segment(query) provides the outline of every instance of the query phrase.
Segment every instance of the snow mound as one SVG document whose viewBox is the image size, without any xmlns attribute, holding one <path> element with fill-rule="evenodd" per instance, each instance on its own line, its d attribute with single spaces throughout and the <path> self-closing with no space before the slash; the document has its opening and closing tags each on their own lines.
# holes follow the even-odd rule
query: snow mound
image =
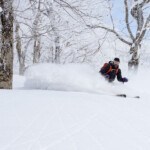
<svg viewBox="0 0 150 150">
<path fill-rule="evenodd" d="M 111 83 L 111 84 L 105 81 L 103 77 L 99 74 L 98 70 L 95 70 L 92 66 L 85 64 L 39 64 L 29 67 L 25 74 L 26 78 L 26 80 L 24 86 L 27 89 L 36 89 L 49 90 L 68 91 L 89 92 L 93 93 L 110 94 L 117 94 L 124 93 L 128 94 L 133 93 L 135 89 L 134 90 L 133 86 L 128 86 L 128 84 L 123 84 L 115 80 L 115 82 Z M 133 84 L 135 85 L 134 88 L 137 84 Z"/>
<path fill-rule="evenodd" d="M 99 73 L 92 68 L 91 66 L 84 64 L 64 64 L 66 65 L 58 64 L 38 64 L 40 65 L 35 65 L 30 67 L 26 72 L 25 74 L 26 76 L 25 88 L 32 89 L 44 89 L 53 90 L 72 91 L 81 91 L 88 90 L 97 89 L 101 86 L 99 85 L 105 84 L 104 81 L 105 80 L 100 80 L 101 77 Z"/>
</svg>

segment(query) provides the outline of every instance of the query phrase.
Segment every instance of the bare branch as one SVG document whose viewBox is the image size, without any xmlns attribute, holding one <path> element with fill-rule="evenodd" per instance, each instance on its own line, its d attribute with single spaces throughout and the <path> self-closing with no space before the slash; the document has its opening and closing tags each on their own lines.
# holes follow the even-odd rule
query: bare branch
<svg viewBox="0 0 150 150">
<path fill-rule="evenodd" d="M 125 8 L 125 17 L 127 29 L 132 40 L 134 41 L 135 38 L 134 37 L 129 24 L 129 13 L 127 0 L 124 0 Z"/>
<path fill-rule="evenodd" d="M 129 42 L 120 36 L 117 32 L 117 31 L 114 30 L 103 26 L 96 26 L 98 25 L 93 26 L 87 25 L 88 27 L 96 29 L 96 28 L 100 28 L 115 34 L 120 40 L 130 46 L 133 44 L 130 42 Z"/>
<path fill-rule="evenodd" d="M 149 15 L 146 20 L 144 27 L 141 33 L 137 39 L 139 42 L 140 43 L 144 37 L 147 30 L 148 25 L 150 22 L 150 15 Z"/>
</svg>

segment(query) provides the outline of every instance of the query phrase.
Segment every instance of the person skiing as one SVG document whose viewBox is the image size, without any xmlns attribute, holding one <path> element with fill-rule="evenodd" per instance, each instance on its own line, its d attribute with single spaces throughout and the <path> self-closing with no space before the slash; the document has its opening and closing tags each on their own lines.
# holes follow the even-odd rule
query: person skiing
<svg viewBox="0 0 150 150">
<path fill-rule="evenodd" d="M 99 72 L 100 72 L 101 75 L 105 77 L 105 79 L 109 81 L 109 82 L 113 82 L 115 79 L 117 75 L 117 80 L 120 82 L 128 82 L 128 79 L 126 77 L 122 77 L 121 70 L 119 67 L 120 61 L 120 59 L 118 58 L 114 58 L 114 59 L 113 61 L 109 61 L 109 62 L 104 64 L 104 65 Z"/>
</svg>

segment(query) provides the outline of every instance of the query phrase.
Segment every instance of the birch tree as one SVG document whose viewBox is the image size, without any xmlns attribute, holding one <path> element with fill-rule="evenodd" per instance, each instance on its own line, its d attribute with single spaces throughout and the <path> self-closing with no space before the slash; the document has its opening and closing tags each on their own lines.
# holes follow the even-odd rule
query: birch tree
<svg viewBox="0 0 150 150">
<path fill-rule="evenodd" d="M 148 30 L 150 23 L 150 11 L 147 17 L 145 19 L 144 13 L 144 9 L 147 4 L 150 3 L 150 0 L 144 0 L 142 1 L 134 0 L 135 3 L 130 12 L 132 16 L 135 20 L 137 24 L 137 27 L 136 34 L 134 35 L 131 29 L 130 22 L 129 23 L 129 18 L 128 1 L 126 0 L 124 0 L 126 12 L 126 23 L 129 35 L 132 40 L 132 45 L 130 47 L 130 54 L 132 54 L 132 57 L 128 64 L 129 64 L 130 69 L 133 65 L 136 69 L 138 67 L 139 61 L 139 56 L 138 52 L 141 46 L 141 43 L 143 40 L 147 30 Z"/>
<path fill-rule="evenodd" d="M 40 53 L 41 49 L 40 47 L 41 45 L 41 37 L 39 31 L 39 25 L 41 17 L 41 0 L 39 0 L 38 3 L 37 14 L 36 12 L 35 18 L 33 24 L 33 36 L 34 40 L 33 53 L 33 63 L 39 63 L 40 59 L 40 55 L 41 51 Z"/>
<path fill-rule="evenodd" d="M 16 19 L 15 20 L 15 33 L 16 47 L 17 52 L 18 56 L 19 66 L 19 74 L 22 75 L 24 74 L 25 68 L 25 60 L 26 54 L 25 56 L 25 51 L 21 50 L 23 49 L 22 44 L 21 37 L 19 33 L 20 29 L 20 25 Z"/>
<path fill-rule="evenodd" d="M 88 25 L 88 27 L 93 28 L 98 28 L 103 29 L 109 32 L 114 34 L 120 41 L 128 45 L 129 47 L 129 51 L 131 55 L 131 58 L 128 63 L 129 69 L 132 69 L 137 70 L 139 63 L 140 56 L 139 54 L 139 50 L 141 46 L 141 44 L 143 40 L 147 30 L 149 30 L 150 20 L 150 13 L 148 10 L 147 13 L 148 13 L 146 16 L 144 11 L 147 10 L 144 8 L 150 4 L 150 0 L 134 0 L 133 7 L 132 6 L 129 10 L 129 4 L 128 4 L 130 0 L 124 0 L 125 16 L 124 23 L 126 24 L 126 28 L 128 33 L 128 37 L 124 36 L 123 37 L 117 29 L 119 28 L 116 26 L 115 26 L 113 17 L 110 13 L 110 17 L 112 24 L 112 28 L 109 27 L 105 25 Z M 134 28 L 133 30 L 130 18 L 132 17 L 135 21 L 136 25 L 136 33 L 134 33 Z"/>
<path fill-rule="evenodd" d="M 12 0 L 0 0 L 0 6 L 2 10 L 1 15 L 1 41 L 2 39 L 1 43 L 0 58 L 0 88 L 6 89 L 10 89 L 12 88 L 13 68 L 13 15 Z"/>
</svg>

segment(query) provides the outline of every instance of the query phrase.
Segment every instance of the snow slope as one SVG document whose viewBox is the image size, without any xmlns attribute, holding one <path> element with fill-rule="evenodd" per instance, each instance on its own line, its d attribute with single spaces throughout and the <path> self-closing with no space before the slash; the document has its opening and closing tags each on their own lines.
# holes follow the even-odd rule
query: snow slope
<svg viewBox="0 0 150 150">
<path fill-rule="evenodd" d="M 54 69 L 56 66 L 50 68 L 53 73 L 51 75 L 50 73 L 48 65 L 33 66 L 26 74 L 26 82 L 24 77 L 14 76 L 14 90 L 0 90 L 1 97 L 0 102 L 0 150 L 149 150 L 150 146 L 150 108 L 149 95 L 147 88 L 149 88 L 148 82 L 149 72 L 143 77 L 145 78 L 141 80 L 142 71 L 136 78 L 130 77 L 130 82 L 124 85 L 116 82 L 111 85 L 105 82 L 100 77 L 100 81 L 96 79 L 95 70 L 90 71 L 92 68 L 86 65 L 81 66 L 77 65 L 69 66 L 63 66 L 56 70 Z M 98 89 L 103 92 L 112 94 L 125 90 L 130 95 L 135 86 L 142 99 L 136 99 L 128 98 L 126 99 L 108 95 L 105 95 L 98 93 Z M 60 86 L 65 81 L 66 86 L 59 88 L 53 84 L 49 85 L 53 82 L 54 83 L 60 82 Z M 57 80 L 50 80 L 54 74 Z M 80 76 L 75 72 L 80 70 Z M 62 79 L 62 75 L 67 80 Z M 70 89 L 67 88 L 69 82 Z M 73 67 L 76 71 L 72 72 Z M 59 75 L 54 73 L 58 71 Z M 75 90 L 79 88 L 82 91 Z M 47 79 L 45 74 L 47 71 Z M 43 89 L 50 89 L 48 90 L 41 90 Z M 39 72 L 42 67 L 43 69 Z M 24 80 L 25 82 L 25 88 L 24 85 Z"/>
</svg>

